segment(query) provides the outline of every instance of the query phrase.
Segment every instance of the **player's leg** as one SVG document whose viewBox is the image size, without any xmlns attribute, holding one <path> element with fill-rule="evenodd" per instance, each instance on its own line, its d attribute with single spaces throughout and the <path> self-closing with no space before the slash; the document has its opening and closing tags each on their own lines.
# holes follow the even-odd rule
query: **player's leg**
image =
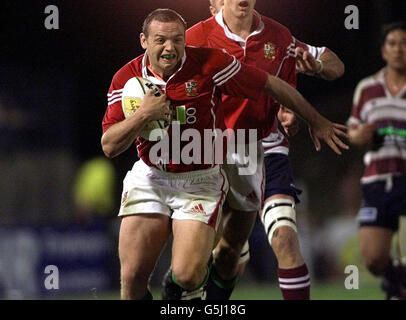
<svg viewBox="0 0 406 320">
<path fill-rule="evenodd" d="M 161 251 L 171 232 L 170 223 L 170 217 L 158 214 L 142 214 L 126 216 L 122 218 L 119 236 L 119 254 L 121 270 L 121 299 L 141 299 L 149 294 L 147 289 L 149 277 L 152 272 Z"/>
<path fill-rule="evenodd" d="M 361 226 L 359 230 L 359 234 L 360 250 L 366 267 L 373 275 L 378 276 L 382 276 L 391 264 L 390 252 L 393 233 L 393 231 L 389 229 L 384 228 L 375 226 Z"/>
<path fill-rule="evenodd" d="M 154 175 L 153 170 L 140 160 L 134 164 L 133 169 L 128 172 L 124 180 L 121 204 L 119 216 L 122 217 L 119 238 L 119 253 L 121 269 L 121 293 L 123 299 L 139 299 L 151 297 L 149 291 L 147 290 L 148 280 L 161 251 L 171 232 L 170 214 L 170 210 L 166 204 L 166 200 L 161 198 L 160 186 L 166 183 L 166 179 L 162 179 L 159 175 Z"/>
<path fill-rule="evenodd" d="M 402 294 L 403 298 L 406 298 L 406 216 L 404 215 L 403 215 L 399 217 L 399 225 L 398 234 L 397 241 L 398 239 L 397 248 L 397 260 L 398 268 L 400 269 L 402 281 Z"/>
<path fill-rule="evenodd" d="M 301 254 L 297 232 L 296 221 L 295 203 L 298 202 L 297 194 L 301 192 L 294 187 L 288 156 L 280 154 L 273 154 L 265 157 L 266 175 L 266 185 L 265 194 L 267 198 L 261 213 L 261 220 L 264 226 L 267 236 L 278 262 L 278 273 L 280 289 L 285 300 L 303 300 L 310 299 L 310 276 L 305 262 Z"/>
<path fill-rule="evenodd" d="M 203 288 L 209 275 L 209 266 L 208 264 L 214 243 L 215 233 L 214 229 L 210 226 L 199 221 L 185 220 L 173 220 L 173 236 L 172 257 L 171 268 L 172 272 L 171 276 L 174 283 L 180 288 L 179 293 L 184 295 L 177 298 L 192 299 L 201 297 L 203 294 Z"/>
<path fill-rule="evenodd" d="M 396 209 L 394 209 L 398 214 L 398 230 L 397 228 L 398 236 L 398 258 L 397 265 L 399 277 L 401 284 L 401 298 L 406 300 L 406 208 L 406 175 L 402 175 L 394 178 L 393 187 L 397 195 L 397 199 L 393 201 L 397 201 Z"/>
<path fill-rule="evenodd" d="M 227 280 L 231 280 L 237 276 L 241 254 L 244 246 L 247 242 L 248 238 L 252 231 L 254 226 L 257 213 L 256 211 L 248 212 L 233 210 L 231 214 L 228 215 L 224 226 L 223 235 L 213 252 L 213 263 L 217 270 L 218 275 Z"/>
<path fill-rule="evenodd" d="M 240 257 L 238 263 L 238 277 L 241 277 L 244 273 L 250 259 L 249 244 L 248 240 L 244 245 L 240 254 Z"/>
<path fill-rule="evenodd" d="M 361 226 L 359 230 L 359 234 L 360 250 L 366 267 L 375 277 L 382 277 L 383 281 L 382 284 L 382 288 L 387 294 L 387 299 L 397 299 L 401 296 L 398 269 L 394 264 L 390 254 L 393 232 L 392 230 L 374 226 Z"/>
<path fill-rule="evenodd" d="M 406 268 L 406 216 L 401 216 L 399 219 L 398 239 L 398 248 L 400 264 L 405 268 Z"/>
<path fill-rule="evenodd" d="M 287 218 L 291 217 L 292 221 L 287 220 L 286 225 L 282 224 L 278 227 L 276 222 L 271 228 L 272 236 L 271 241 L 273 250 L 277 259 L 279 268 L 290 269 L 303 265 L 304 261 L 300 249 L 294 214 L 292 208 L 294 208 L 295 201 L 293 197 L 285 194 L 276 194 L 269 197 L 265 202 L 265 207 L 269 211 L 263 210 L 275 215 L 275 212 L 270 211 L 274 208 L 268 206 L 273 203 L 274 205 L 287 203 L 288 210 L 292 212 L 282 216 Z"/>
<path fill-rule="evenodd" d="M 248 240 L 253 228 L 257 214 L 255 211 L 250 212 L 234 211 L 228 215 L 221 239 L 213 251 L 213 262 L 209 279 L 206 288 L 207 300 L 225 300 L 229 299 L 236 284 L 239 278 L 243 273 L 241 266 L 241 254 L 248 258 L 249 254 L 248 248 L 244 251 L 243 249 Z M 247 260 L 243 260 L 242 263 L 247 262 Z"/>
<path fill-rule="evenodd" d="M 399 227 L 397 233 L 397 258 L 395 262 L 397 268 L 398 268 L 399 272 L 398 272 L 402 287 L 401 288 L 401 295 L 402 299 L 406 300 L 406 216 L 402 214 L 399 218 Z"/>
<path fill-rule="evenodd" d="M 215 236 L 221 220 L 221 211 L 228 189 L 228 183 L 225 174 L 221 168 L 217 167 L 212 169 L 206 170 L 202 173 L 194 173 L 187 182 L 180 180 L 178 185 L 186 187 L 187 192 L 180 192 L 173 202 L 172 207 L 176 208 L 173 214 L 173 240 L 171 268 L 167 273 L 163 281 L 162 297 L 169 300 L 188 299 L 204 299 L 203 288 L 209 275 L 209 260 L 214 246 Z"/>
<path fill-rule="evenodd" d="M 255 142 L 249 146 L 248 150 L 252 151 L 254 147 L 257 152 L 248 152 L 249 160 L 251 165 L 256 164 L 255 169 L 250 173 L 243 171 L 244 167 L 242 158 L 236 154 L 233 155 L 235 164 L 228 164 L 224 166 L 230 185 L 230 189 L 226 200 L 230 213 L 225 216 L 222 236 L 213 253 L 213 263 L 206 290 L 208 300 L 222 300 L 229 299 L 236 283 L 241 272 L 239 268 L 240 255 L 245 244 L 246 244 L 254 226 L 258 210 L 261 208 L 263 197 L 264 178 L 263 155 L 263 151 L 261 142 Z"/>
<path fill-rule="evenodd" d="M 389 178 L 385 181 L 378 181 L 362 185 L 362 197 L 363 203 L 358 215 L 359 229 L 359 238 L 362 257 L 367 268 L 373 275 L 383 278 L 382 288 L 386 293 L 388 299 L 398 299 L 402 294 L 402 287 L 406 287 L 406 279 L 402 266 L 394 263 L 390 253 L 393 234 L 399 229 L 399 217 L 404 211 L 406 204 L 405 194 L 406 182 L 404 178 Z"/>
</svg>

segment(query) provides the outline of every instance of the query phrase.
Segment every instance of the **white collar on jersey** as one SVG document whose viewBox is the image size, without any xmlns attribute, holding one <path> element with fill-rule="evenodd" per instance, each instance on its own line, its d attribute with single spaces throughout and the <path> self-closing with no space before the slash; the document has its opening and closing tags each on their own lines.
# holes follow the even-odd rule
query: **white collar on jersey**
<svg viewBox="0 0 406 320">
<path fill-rule="evenodd" d="M 245 48 L 246 42 L 246 41 L 239 36 L 231 32 L 224 22 L 223 17 L 223 9 L 222 9 L 216 14 L 215 18 L 216 22 L 223 28 L 226 36 L 232 40 L 238 42 L 241 46 Z M 264 28 L 264 24 L 262 21 L 261 16 L 258 12 L 254 10 L 254 13 L 259 20 L 258 26 L 257 29 L 252 32 L 247 38 L 254 35 L 258 34 L 262 32 Z"/>
<path fill-rule="evenodd" d="M 178 72 L 181 70 L 186 60 L 186 51 L 184 51 L 184 54 L 181 61 L 181 64 L 177 71 L 172 75 L 170 77 L 166 82 L 160 79 L 158 79 L 153 76 L 148 74 L 147 61 L 147 51 L 145 51 L 142 61 L 142 77 L 148 80 L 154 84 L 160 86 L 166 86 L 167 82 Z"/>
</svg>

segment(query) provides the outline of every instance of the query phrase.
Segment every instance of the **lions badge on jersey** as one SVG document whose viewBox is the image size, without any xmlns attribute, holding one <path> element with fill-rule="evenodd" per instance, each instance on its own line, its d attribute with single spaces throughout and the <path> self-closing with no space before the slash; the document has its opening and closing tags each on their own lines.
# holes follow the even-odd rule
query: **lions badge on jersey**
<svg viewBox="0 0 406 320">
<path fill-rule="evenodd" d="M 264 44 L 264 54 L 265 58 L 269 60 L 274 61 L 276 57 L 276 53 L 275 46 L 273 43 L 269 42 Z"/>
<path fill-rule="evenodd" d="M 196 96 L 198 95 L 197 86 L 197 81 L 191 80 L 190 80 L 185 83 L 185 88 L 187 96 L 192 97 Z"/>
</svg>

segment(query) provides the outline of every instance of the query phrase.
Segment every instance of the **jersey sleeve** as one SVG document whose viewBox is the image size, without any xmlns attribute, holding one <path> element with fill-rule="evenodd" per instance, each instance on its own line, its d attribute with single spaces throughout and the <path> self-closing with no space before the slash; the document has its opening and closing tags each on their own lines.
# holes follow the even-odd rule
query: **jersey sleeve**
<svg viewBox="0 0 406 320">
<path fill-rule="evenodd" d="M 123 88 L 125 84 L 128 77 L 125 76 L 125 71 L 121 68 L 114 76 L 107 94 L 107 108 L 105 114 L 103 118 L 102 124 L 103 134 L 110 127 L 114 124 L 120 122 L 125 119 L 125 117 L 122 108 L 122 103 L 121 101 Z"/>
<path fill-rule="evenodd" d="M 295 43 L 296 47 L 300 47 L 307 51 L 310 51 L 308 52 L 317 59 L 320 59 L 321 55 L 330 50 L 326 47 L 320 47 L 312 46 L 301 41 L 297 39 L 295 39 Z"/>
<path fill-rule="evenodd" d="M 263 92 L 267 79 L 267 73 L 253 66 L 242 63 L 232 56 L 222 51 L 224 61 L 221 70 L 214 75 L 213 79 L 214 83 L 224 94 L 237 97 L 249 98 L 256 101 Z"/>
</svg>

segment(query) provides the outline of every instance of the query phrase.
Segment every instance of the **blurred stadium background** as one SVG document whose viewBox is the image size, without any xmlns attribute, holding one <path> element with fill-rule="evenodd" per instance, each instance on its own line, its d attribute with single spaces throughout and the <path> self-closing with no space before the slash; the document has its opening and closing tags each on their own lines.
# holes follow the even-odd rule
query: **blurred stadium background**
<svg viewBox="0 0 406 320">
<path fill-rule="evenodd" d="M 72 1 L 51 1 L 59 10 L 59 30 L 46 30 L 44 26 L 46 1 L 3 1 L 0 16 L 0 173 L 0 299 L 119 299 L 119 267 L 117 255 L 118 211 L 122 179 L 136 158 L 135 148 L 111 161 L 104 159 L 100 146 L 101 122 L 106 106 L 106 94 L 113 74 L 124 64 L 142 52 L 138 39 L 142 22 L 147 13 L 158 7 L 170 7 L 182 14 L 191 25 L 209 16 L 208 0 L 164 0 Z M 378 281 L 367 274 L 362 266 L 357 246 L 355 217 L 360 203 L 359 180 L 362 172 L 361 149 L 352 149 L 339 158 L 325 146 L 320 153 L 316 153 L 303 124 L 300 133 L 292 139 L 291 158 L 298 186 L 304 190 L 298 213 L 301 245 L 312 274 L 312 299 L 384 299 Z M 321 0 L 257 0 L 257 10 L 287 25 L 298 39 L 316 45 L 326 45 L 337 53 L 346 64 L 346 75 L 333 83 L 299 77 L 299 90 L 328 118 L 341 123 L 347 120 L 351 107 L 353 91 L 358 81 L 384 66 L 379 51 L 379 28 L 382 23 L 404 19 L 406 15 L 406 1 L 384 0 L 363 1 Z M 250 240 L 251 262 L 232 299 L 281 299 L 276 279 L 275 259 L 258 223 Z M 165 249 L 151 279 L 154 296 L 158 298 L 160 280 L 169 263 L 170 253 Z M 345 290 L 344 285 L 346 265 L 357 265 L 360 271 L 360 290 Z M 346 5 L 357 5 L 360 13 L 360 30 L 347 30 L 344 26 Z M 43 271 L 48 264 L 59 267 L 59 290 L 47 290 L 44 285 L 46 275 Z"/>
</svg>

